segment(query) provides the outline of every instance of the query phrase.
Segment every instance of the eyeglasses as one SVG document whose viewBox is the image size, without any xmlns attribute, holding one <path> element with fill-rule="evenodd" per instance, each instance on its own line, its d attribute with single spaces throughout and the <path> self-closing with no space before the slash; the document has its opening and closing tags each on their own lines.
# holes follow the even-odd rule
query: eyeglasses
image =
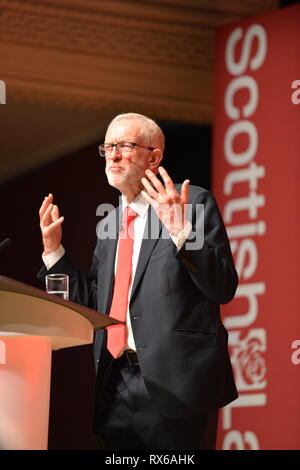
<svg viewBox="0 0 300 470">
<path fill-rule="evenodd" d="M 110 156 L 113 152 L 114 147 L 116 148 L 116 152 L 123 155 L 127 155 L 130 154 L 135 147 L 138 147 L 150 150 L 151 151 L 155 149 L 156 148 L 150 147 L 149 147 L 137 144 L 133 142 L 128 142 L 122 141 L 115 144 L 107 143 L 101 144 L 99 147 L 99 152 L 100 156 L 105 158 Z"/>
</svg>

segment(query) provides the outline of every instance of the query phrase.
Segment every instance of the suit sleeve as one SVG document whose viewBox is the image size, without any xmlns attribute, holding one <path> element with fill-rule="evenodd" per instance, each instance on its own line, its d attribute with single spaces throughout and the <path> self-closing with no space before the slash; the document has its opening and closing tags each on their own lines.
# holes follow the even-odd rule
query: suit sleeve
<svg viewBox="0 0 300 470">
<path fill-rule="evenodd" d="M 220 304 L 224 304 L 230 301 L 234 296 L 238 282 L 238 277 L 235 268 L 227 235 L 223 221 L 215 199 L 209 191 L 197 189 L 190 200 L 192 209 L 191 220 L 193 229 L 183 246 L 176 255 L 188 272 L 198 289 L 202 292 L 205 297 L 214 302 Z M 199 215 L 204 206 L 204 220 Z M 199 241 L 203 242 L 202 247 L 197 247 Z"/>
<path fill-rule="evenodd" d="M 98 261 L 98 242 L 93 255 L 92 266 L 89 274 L 88 275 L 76 266 L 66 253 L 48 270 L 47 270 L 45 266 L 39 271 L 38 278 L 42 278 L 46 276 L 46 274 L 63 273 L 69 275 L 69 280 L 70 300 L 77 303 L 93 309 L 97 311 L 97 283 Z"/>
</svg>

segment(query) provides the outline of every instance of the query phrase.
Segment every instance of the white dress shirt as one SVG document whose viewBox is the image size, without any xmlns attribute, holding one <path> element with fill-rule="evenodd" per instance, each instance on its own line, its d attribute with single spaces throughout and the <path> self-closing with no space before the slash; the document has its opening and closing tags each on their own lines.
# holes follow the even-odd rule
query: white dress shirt
<svg viewBox="0 0 300 470">
<path fill-rule="evenodd" d="M 131 324 L 129 308 L 129 301 L 131 293 L 131 290 L 137 266 L 140 251 L 144 232 L 146 223 L 149 204 L 142 195 L 140 192 L 139 195 L 128 205 L 137 213 L 137 217 L 134 220 L 134 237 L 132 261 L 132 273 L 128 297 L 128 305 L 126 317 L 127 333 L 127 343 L 124 349 L 136 350 Z M 64 255 L 65 251 L 61 244 L 60 247 L 55 251 L 47 255 L 42 255 L 43 262 L 48 270 Z M 171 235 L 171 238 L 175 244 L 178 250 L 182 247 L 192 228 L 192 227 L 189 221 L 184 229 L 175 237 Z M 124 214 L 125 208 L 128 204 L 123 195 L 122 197 L 122 210 Z M 115 260 L 115 273 L 116 270 L 118 251 L 118 244 Z"/>
</svg>

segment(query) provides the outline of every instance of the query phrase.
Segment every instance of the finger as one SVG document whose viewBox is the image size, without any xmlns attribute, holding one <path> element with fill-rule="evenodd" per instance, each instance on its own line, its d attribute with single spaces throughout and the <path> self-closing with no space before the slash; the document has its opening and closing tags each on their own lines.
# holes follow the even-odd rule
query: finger
<svg viewBox="0 0 300 470">
<path fill-rule="evenodd" d="M 60 225 L 61 225 L 64 220 L 64 216 L 61 216 L 50 225 L 50 228 L 53 229 Z"/>
<path fill-rule="evenodd" d="M 189 181 L 188 179 L 184 181 L 181 188 L 181 199 L 183 204 L 187 204 L 188 203 L 189 195 L 189 187 L 190 179 Z"/>
<path fill-rule="evenodd" d="M 151 198 L 147 192 L 142 190 L 141 192 L 146 201 L 153 207 L 156 208 L 157 206 L 157 204 L 155 200 Z"/>
<path fill-rule="evenodd" d="M 153 185 L 161 195 L 165 194 L 165 188 L 161 182 L 152 171 L 148 169 L 145 173 L 146 173 L 146 175 L 149 179 Z"/>
<path fill-rule="evenodd" d="M 153 187 L 147 179 L 143 177 L 141 180 L 141 181 L 145 188 L 147 193 L 151 196 L 151 198 L 155 200 L 156 201 L 158 197 L 158 193 Z"/>
<path fill-rule="evenodd" d="M 64 217 L 62 216 L 54 222 L 47 226 L 47 229 L 45 233 L 48 235 L 53 231 L 60 225 L 61 225 L 64 220 Z"/>
<path fill-rule="evenodd" d="M 42 216 L 48 207 L 51 202 L 52 204 L 53 198 L 53 196 L 50 192 L 49 195 L 45 197 L 41 206 L 39 210 L 39 215 Z"/>
<path fill-rule="evenodd" d="M 166 170 L 161 166 L 158 169 L 158 170 L 164 181 L 166 189 L 170 191 L 171 190 L 175 191 L 176 193 L 176 190 L 173 182 Z"/>
<path fill-rule="evenodd" d="M 40 218 L 40 222 L 41 226 L 46 226 L 51 224 L 53 220 L 52 219 L 51 214 L 53 207 L 53 205 L 54 204 L 50 203 L 44 213 Z"/>
<path fill-rule="evenodd" d="M 51 216 L 53 221 L 55 221 L 60 218 L 59 214 L 59 210 L 57 205 L 54 205 L 51 212 Z"/>
</svg>

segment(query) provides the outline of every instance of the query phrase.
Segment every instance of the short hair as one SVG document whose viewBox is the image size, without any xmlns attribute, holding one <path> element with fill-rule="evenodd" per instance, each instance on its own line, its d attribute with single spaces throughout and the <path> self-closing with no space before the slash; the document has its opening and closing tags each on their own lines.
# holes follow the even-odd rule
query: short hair
<svg viewBox="0 0 300 470">
<path fill-rule="evenodd" d="M 113 119 L 109 124 L 107 130 L 114 124 L 118 121 L 124 119 L 133 119 L 138 120 L 142 124 L 141 131 L 143 137 L 147 140 L 147 144 L 149 147 L 153 147 L 161 149 L 162 153 L 164 152 L 165 138 L 163 132 L 156 122 L 150 118 L 144 115 L 131 112 L 123 113 L 116 116 Z"/>
</svg>

